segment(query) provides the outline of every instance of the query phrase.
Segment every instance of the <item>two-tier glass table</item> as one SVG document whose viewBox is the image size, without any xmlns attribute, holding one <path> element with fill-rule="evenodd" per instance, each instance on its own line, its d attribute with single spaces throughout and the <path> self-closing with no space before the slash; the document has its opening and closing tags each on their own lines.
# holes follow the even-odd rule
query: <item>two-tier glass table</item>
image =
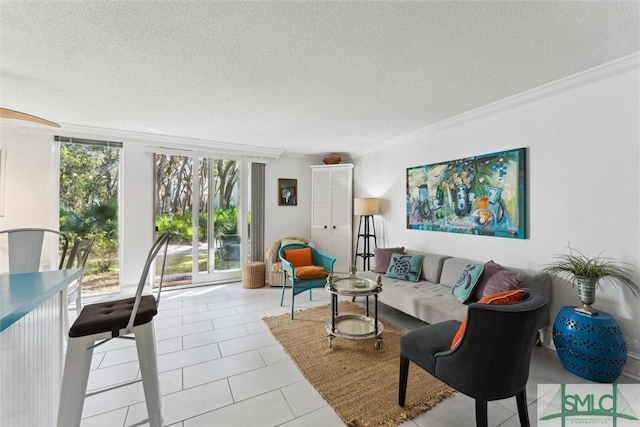
<svg viewBox="0 0 640 427">
<path fill-rule="evenodd" d="M 364 278 L 359 278 L 353 275 L 342 279 L 332 274 L 324 288 L 331 293 L 331 319 L 325 323 L 330 349 L 333 337 L 338 337 L 355 340 L 376 338 L 375 349 L 382 349 L 382 339 L 383 325 L 378 319 L 378 295 L 382 290 L 381 277 L 375 281 Z M 338 296 L 366 297 L 366 305 L 365 314 L 338 314 Z M 374 298 L 373 318 L 370 317 L 369 300 L 370 295 Z"/>
</svg>

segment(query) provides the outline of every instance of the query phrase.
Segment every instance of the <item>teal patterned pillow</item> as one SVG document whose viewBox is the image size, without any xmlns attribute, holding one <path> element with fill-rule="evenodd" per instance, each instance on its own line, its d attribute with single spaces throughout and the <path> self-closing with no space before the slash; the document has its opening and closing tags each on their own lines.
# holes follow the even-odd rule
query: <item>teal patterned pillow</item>
<svg viewBox="0 0 640 427">
<path fill-rule="evenodd" d="M 422 255 L 406 255 L 393 253 L 385 277 L 399 279 L 408 281 L 417 282 L 420 278 L 422 267 Z"/>
<path fill-rule="evenodd" d="M 478 284 L 484 270 L 484 264 L 467 264 L 461 274 L 451 292 L 463 303 L 467 302 L 473 294 L 477 284 Z"/>
</svg>

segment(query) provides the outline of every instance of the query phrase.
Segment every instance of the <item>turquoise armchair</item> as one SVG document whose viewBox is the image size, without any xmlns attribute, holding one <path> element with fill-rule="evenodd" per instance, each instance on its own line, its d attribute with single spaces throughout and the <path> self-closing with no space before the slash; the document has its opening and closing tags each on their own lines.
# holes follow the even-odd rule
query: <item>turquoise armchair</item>
<svg viewBox="0 0 640 427">
<path fill-rule="evenodd" d="M 281 246 L 278 252 L 278 255 L 283 265 L 283 277 L 281 301 L 280 305 L 283 306 L 287 278 L 291 281 L 292 296 L 291 305 L 291 319 L 294 319 L 294 301 L 296 295 L 308 290 L 310 299 L 312 301 L 312 288 L 324 288 L 328 276 L 333 273 L 333 266 L 336 259 L 325 254 L 310 246 L 297 243 Z M 307 247 L 310 252 L 304 251 Z"/>
</svg>

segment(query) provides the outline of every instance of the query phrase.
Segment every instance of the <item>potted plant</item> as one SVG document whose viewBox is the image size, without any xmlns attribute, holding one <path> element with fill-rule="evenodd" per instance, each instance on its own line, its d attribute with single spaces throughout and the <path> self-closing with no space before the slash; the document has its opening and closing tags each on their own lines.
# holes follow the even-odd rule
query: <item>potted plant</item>
<svg viewBox="0 0 640 427">
<path fill-rule="evenodd" d="M 605 279 L 615 284 L 619 282 L 627 287 L 635 297 L 640 297 L 640 287 L 631 278 L 632 270 L 625 264 L 609 258 L 602 257 L 602 251 L 598 256 L 590 257 L 568 246 L 569 253 L 555 256 L 556 261 L 547 265 L 543 271 L 551 275 L 569 280 L 572 284 L 577 282 L 578 288 L 578 296 L 583 306 L 575 308 L 578 311 L 590 315 L 598 314 L 591 306 L 595 301 L 595 292 L 597 287 L 603 290 L 600 280 Z"/>
</svg>

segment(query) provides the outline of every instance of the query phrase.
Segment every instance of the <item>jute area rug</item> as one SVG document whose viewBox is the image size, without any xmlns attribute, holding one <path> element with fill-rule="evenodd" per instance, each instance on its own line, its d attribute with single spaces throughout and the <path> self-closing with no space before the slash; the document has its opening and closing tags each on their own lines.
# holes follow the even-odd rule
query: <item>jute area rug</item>
<svg viewBox="0 0 640 427">
<path fill-rule="evenodd" d="M 381 318 L 384 328 L 382 335 L 383 345 L 381 351 L 374 348 L 375 339 L 353 340 L 335 337 L 330 348 L 324 323 L 332 316 L 328 305 L 295 312 L 295 319 L 291 321 L 289 313 L 264 319 L 273 334 L 296 364 L 304 375 L 349 426 L 395 426 L 427 410 L 454 393 L 452 389 L 414 364 L 410 366 L 405 408 L 398 406 L 399 340 L 404 331 Z M 344 301 L 339 303 L 339 314 L 364 313 L 362 308 L 350 302 Z"/>
</svg>

